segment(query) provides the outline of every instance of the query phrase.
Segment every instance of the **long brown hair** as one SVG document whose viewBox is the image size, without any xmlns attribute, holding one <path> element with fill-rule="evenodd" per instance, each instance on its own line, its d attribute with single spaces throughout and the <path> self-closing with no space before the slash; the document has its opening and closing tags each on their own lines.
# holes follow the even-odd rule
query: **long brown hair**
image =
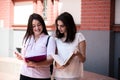
<svg viewBox="0 0 120 80">
<path fill-rule="evenodd" d="M 58 38 L 62 38 L 64 35 L 60 33 L 60 32 L 57 27 L 58 26 L 57 23 L 58 20 L 62 21 L 65 26 L 67 30 L 66 29 L 67 33 L 67 37 L 65 41 L 66 42 L 73 42 L 73 41 L 75 38 L 76 30 L 76 26 L 73 18 L 71 14 L 67 12 L 65 12 L 63 13 L 57 17 L 56 22 L 55 20 L 56 28 L 56 37 Z"/>
<path fill-rule="evenodd" d="M 26 42 L 27 41 L 30 36 L 31 38 L 31 35 L 34 35 L 33 30 L 32 22 L 34 18 L 35 19 L 38 20 L 41 24 L 43 28 L 42 34 L 43 33 L 47 35 L 48 35 L 48 34 L 45 23 L 43 19 L 39 14 L 35 13 L 34 13 L 32 14 L 31 14 L 28 20 L 27 29 L 27 30 L 24 37 L 23 42 L 25 39 L 25 44 Z"/>
</svg>

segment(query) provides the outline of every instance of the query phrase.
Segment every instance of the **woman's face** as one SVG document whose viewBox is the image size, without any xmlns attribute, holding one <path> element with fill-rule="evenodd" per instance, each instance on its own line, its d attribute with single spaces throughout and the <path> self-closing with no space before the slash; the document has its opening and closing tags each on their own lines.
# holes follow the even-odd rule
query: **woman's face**
<svg viewBox="0 0 120 80">
<path fill-rule="evenodd" d="M 41 24 L 38 20 L 34 19 L 33 19 L 32 23 L 33 31 L 35 36 L 39 36 L 41 33 L 43 29 Z"/>
<path fill-rule="evenodd" d="M 57 27 L 60 32 L 61 33 L 65 34 L 66 32 L 66 27 L 61 20 L 58 20 L 57 23 Z"/>
</svg>

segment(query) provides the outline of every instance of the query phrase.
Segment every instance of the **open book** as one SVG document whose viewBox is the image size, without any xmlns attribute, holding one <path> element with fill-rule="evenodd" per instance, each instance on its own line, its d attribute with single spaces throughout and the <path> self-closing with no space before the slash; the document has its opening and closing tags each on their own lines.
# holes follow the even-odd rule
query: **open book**
<svg viewBox="0 0 120 80">
<path fill-rule="evenodd" d="M 46 55 L 41 55 L 39 56 L 27 57 L 25 57 L 25 59 L 27 62 L 30 61 L 38 62 L 46 60 Z"/>
<path fill-rule="evenodd" d="M 57 63 L 61 66 L 65 65 L 70 59 L 72 57 L 73 53 L 71 53 L 67 55 L 62 57 L 61 55 L 57 54 L 53 54 L 52 56 Z"/>
</svg>

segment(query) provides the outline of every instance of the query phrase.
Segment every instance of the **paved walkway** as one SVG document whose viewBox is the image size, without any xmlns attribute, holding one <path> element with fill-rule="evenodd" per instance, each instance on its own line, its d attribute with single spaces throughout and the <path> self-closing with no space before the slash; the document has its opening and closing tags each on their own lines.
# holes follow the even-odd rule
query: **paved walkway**
<svg viewBox="0 0 120 80">
<path fill-rule="evenodd" d="M 81 80 L 118 80 L 116 79 L 115 79 L 105 76 L 93 73 L 89 72 L 86 71 L 85 74 L 86 74 L 84 78 Z M 13 75 L 5 73 L 1 72 L 3 73 L 0 72 L 0 80 L 19 80 L 19 75 Z"/>
<path fill-rule="evenodd" d="M 19 75 L 15 75 L 7 73 L 0 72 L 0 80 L 19 80 Z"/>
</svg>

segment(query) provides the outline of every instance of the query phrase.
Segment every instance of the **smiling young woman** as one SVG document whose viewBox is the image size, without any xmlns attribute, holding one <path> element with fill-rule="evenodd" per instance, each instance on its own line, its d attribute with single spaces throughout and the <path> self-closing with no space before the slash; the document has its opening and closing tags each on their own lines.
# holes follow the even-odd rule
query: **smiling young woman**
<svg viewBox="0 0 120 80">
<path fill-rule="evenodd" d="M 34 13 L 32 14 L 31 14 L 28 21 L 27 30 L 24 37 L 23 42 L 22 54 L 20 56 L 20 54 L 15 52 L 16 55 L 18 59 L 23 61 L 25 63 L 22 66 L 20 76 L 20 80 L 51 80 L 50 64 L 51 65 L 53 61 L 53 59 L 51 55 L 52 54 L 56 53 L 55 52 L 56 47 L 55 40 L 53 37 L 49 37 L 48 33 L 46 29 L 46 26 L 43 19 L 39 14 Z M 46 46 L 48 39 L 49 38 L 49 41 L 47 47 Z M 44 60 L 40 60 L 44 57 L 45 57 Z"/>
</svg>

